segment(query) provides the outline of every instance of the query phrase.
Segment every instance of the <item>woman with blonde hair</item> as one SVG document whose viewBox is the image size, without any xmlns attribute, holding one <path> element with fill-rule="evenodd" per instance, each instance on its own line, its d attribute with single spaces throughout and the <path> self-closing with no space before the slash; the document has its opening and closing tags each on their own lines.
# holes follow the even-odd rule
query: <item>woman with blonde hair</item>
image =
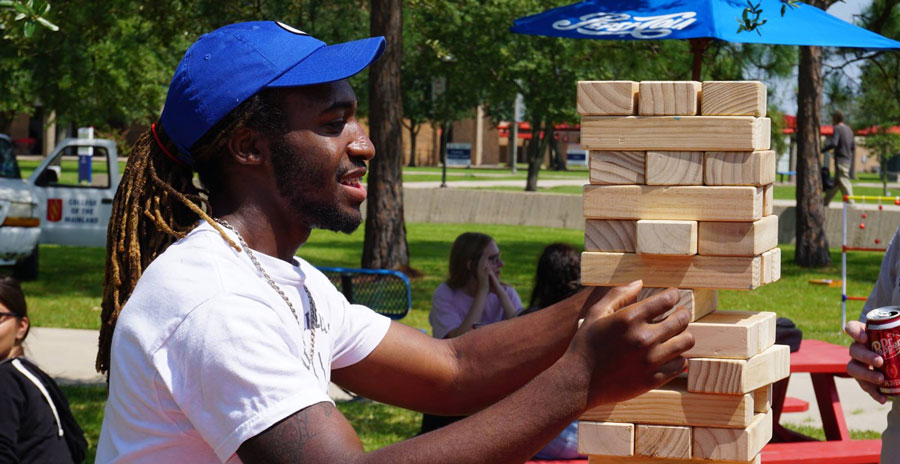
<svg viewBox="0 0 900 464">
<path fill-rule="evenodd" d="M 500 280 L 501 271 L 504 265 L 496 242 L 488 235 L 475 232 L 467 232 L 460 235 L 454 242 L 450 250 L 449 278 L 434 291 L 431 311 L 429 316 L 434 338 L 452 338 L 463 334 L 477 327 L 512 318 L 522 313 L 522 303 L 515 289 Z"/>
</svg>

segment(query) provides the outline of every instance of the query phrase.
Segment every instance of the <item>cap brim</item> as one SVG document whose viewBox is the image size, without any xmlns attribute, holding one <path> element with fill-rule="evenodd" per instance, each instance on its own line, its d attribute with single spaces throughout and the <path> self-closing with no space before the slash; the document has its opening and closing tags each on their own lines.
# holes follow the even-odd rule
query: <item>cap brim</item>
<svg viewBox="0 0 900 464">
<path fill-rule="evenodd" d="M 318 49 L 295 66 L 265 86 L 268 87 L 293 87 L 326 83 L 348 78 L 360 72 L 381 56 L 385 47 L 385 37 L 373 37 L 344 43 L 326 46 Z"/>
</svg>

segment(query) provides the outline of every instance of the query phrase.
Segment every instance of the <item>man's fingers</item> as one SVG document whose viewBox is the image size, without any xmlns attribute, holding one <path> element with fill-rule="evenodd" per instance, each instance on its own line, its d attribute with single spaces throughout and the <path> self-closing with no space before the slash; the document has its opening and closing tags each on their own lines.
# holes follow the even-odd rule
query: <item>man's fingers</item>
<svg viewBox="0 0 900 464">
<path fill-rule="evenodd" d="M 605 294 L 595 306 L 600 306 L 604 315 L 610 312 L 614 312 L 631 304 L 635 301 L 638 293 L 642 287 L 642 281 L 638 280 L 623 286 L 616 287 Z"/>
<path fill-rule="evenodd" d="M 887 401 L 887 397 L 881 393 L 879 389 L 876 385 L 866 382 L 857 379 L 857 382 L 862 389 L 867 393 L 875 400 L 882 404 L 883 404 Z"/>
<path fill-rule="evenodd" d="M 654 373 L 653 377 L 655 385 L 654 388 L 661 385 L 684 372 L 688 365 L 688 360 L 683 357 L 679 356 L 670 360 L 664 364 Z"/>
<path fill-rule="evenodd" d="M 647 361 L 653 365 L 667 364 L 670 360 L 678 357 L 685 352 L 691 349 L 694 345 L 694 338 L 689 332 L 683 332 L 663 341 L 649 350 L 647 354 Z M 656 330 L 660 330 L 657 326 Z"/>
<path fill-rule="evenodd" d="M 845 327 L 845 332 L 858 343 L 865 344 L 867 343 L 867 335 L 865 329 L 865 325 L 858 321 L 849 321 Z"/>
<path fill-rule="evenodd" d="M 850 345 L 849 353 L 851 358 L 865 365 L 870 365 L 877 368 L 883 366 L 883 358 L 873 351 L 870 350 L 868 346 L 860 343 L 854 343 Z"/>
<path fill-rule="evenodd" d="M 679 294 L 677 290 L 670 288 L 640 302 L 636 306 L 640 308 L 636 310 L 635 316 L 647 322 L 653 321 L 671 309 L 679 300 Z"/>
<path fill-rule="evenodd" d="M 847 373 L 859 381 L 868 383 L 876 387 L 882 385 L 884 381 L 884 377 L 882 373 L 875 370 L 871 370 L 867 365 L 854 360 L 849 362 L 847 366 Z"/>
</svg>

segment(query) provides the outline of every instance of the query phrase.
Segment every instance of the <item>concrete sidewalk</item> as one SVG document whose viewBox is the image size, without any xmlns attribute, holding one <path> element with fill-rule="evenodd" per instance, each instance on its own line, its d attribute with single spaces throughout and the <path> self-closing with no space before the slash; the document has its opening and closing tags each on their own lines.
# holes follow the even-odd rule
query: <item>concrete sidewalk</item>
<svg viewBox="0 0 900 464">
<path fill-rule="evenodd" d="M 70 329 L 32 327 L 25 345 L 26 355 L 32 360 L 43 370 L 61 384 L 105 384 L 105 376 L 97 373 L 94 367 L 98 349 L 99 331 Z M 350 395 L 336 385 L 332 383 L 329 390 L 329 396 L 336 401 L 341 401 L 351 399 Z"/>
<path fill-rule="evenodd" d="M 46 372 L 61 383 L 92 384 L 104 384 L 106 379 L 95 371 L 94 364 L 97 351 L 98 331 L 33 327 L 26 343 L 26 354 Z M 867 430 L 882 431 L 886 426 L 886 416 L 891 404 L 880 405 L 861 390 L 852 379 L 837 378 L 836 383 L 848 426 L 852 430 Z M 782 424 L 795 424 L 821 428 L 821 423 L 809 374 L 793 374 L 788 389 L 788 395 L 808 401 L 811 407 L 808 412 L 786 414 L 782 416 Z M 349 399 L 349 395 L 332 383 L 329 394 L 332 398 L 339 401 Z"/>
</svg>

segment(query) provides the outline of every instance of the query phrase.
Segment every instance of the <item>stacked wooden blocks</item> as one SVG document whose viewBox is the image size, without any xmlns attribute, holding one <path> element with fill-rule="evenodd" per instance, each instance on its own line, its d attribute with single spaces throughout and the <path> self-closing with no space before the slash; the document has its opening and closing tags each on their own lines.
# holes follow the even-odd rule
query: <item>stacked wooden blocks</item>
<svg viewBox="0 0 900 464">
<path fill-rule="evenodd" d="M 585 251 L 582 257 L 582 281 L 584 285 L 611 286 L 642 279 L 645 287 L 638 298 L 643 299 L 670 286 L 682 292 L 678 307 L 689 306 L 693 318 L 688 330 L 694 335 L 695 345 L 685 356 L 689 358 L 688 373 L 660 388 L 628 401 L 594 408 L 581 417 L 578 448 L 594 462 L 629 463 L 755 463 L 772 433 L 771 384 L 789 375 L 789 347 L 775 344 L 775 313 L 717 310 L 717 289 L 752 289 L 779 279 L 781 258 L 777 247 L 778 221 L 772 210 L 772 185 L 775 179 L 775 153 L 769 150 L 770 122 L 766 117 L 766 88 L 758 82 L 659 82 L 604 81 L 578 83 L 578 110 L 582 117 L 582 143 L 589 152 L 591 184 L 584 187 Z"/>
</svg>

